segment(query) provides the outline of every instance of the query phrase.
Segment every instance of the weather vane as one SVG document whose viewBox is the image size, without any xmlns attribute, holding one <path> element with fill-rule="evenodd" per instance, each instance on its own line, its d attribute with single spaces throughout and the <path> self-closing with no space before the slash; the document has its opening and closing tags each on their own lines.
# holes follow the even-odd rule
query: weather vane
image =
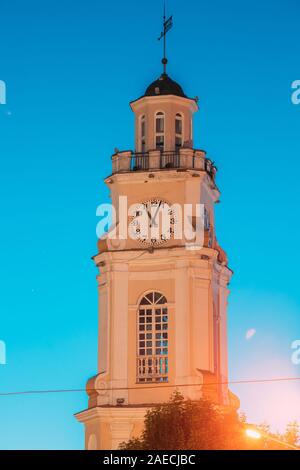
<svg viewBox="0 0 300 470">
<path fill-rule="evenodd" d="M 166 17 L 166 13 L 165 2 L 164 4 L 163 23 L 163 32 L 162 30 L 160 37 L 158 38 L 159 42 L 163 37 L 164 42 L 163 51 L 163 57 L 162 62 L 164 69 L 164 73 L 166 76 L 166 68 L 168 61 L 166 57 L 166 36 L 169 30 L 172 28 L 173 24 L 173 16 L 170 16 L 167 20 Z"/>
</svg>

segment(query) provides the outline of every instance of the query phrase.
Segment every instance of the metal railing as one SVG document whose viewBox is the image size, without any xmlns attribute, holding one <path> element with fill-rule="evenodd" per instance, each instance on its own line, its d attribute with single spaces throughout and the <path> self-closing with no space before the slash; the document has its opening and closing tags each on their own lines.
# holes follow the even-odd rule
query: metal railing
<svg viewBox="0 0 300 470">
<path fill-rule="evenodd" d="M 141 383 L 152 382 L 167 382 L 168 378 L 168 356 L 159 355 L 157 356 L 137 356 L 137 382 Z"/>
<path fill-rule="evenodd" d="M 173 151 L 163 151 L 157 150 L 141 153 L 134 153 L 131 151 L 119 152 L 112 156 L 113 168 L 113 174 L 122 173 L 154 170 L 183 169 L 187 169 L 202 170 L 209 174 L 214 181 L 216 171 L 217 171 L 213 162 L 207 158 L 204 151 L 184 148 Z"/>
<path fill-rule="evenodd" d="M 160 159 L 160 167 L 161 169 L 172 168 L 180 168 L 180 154 L 179 149 L 178 151 L 168 152 L 161 152 Z"/>
<path fill-rule="evenodd" d="M 146 153 L 136 153 L 131 155 L 130 164 L 130 170 L 133 171 L 145 171 L 149 170 L 149 154 L 148 152 Z"/>
</svg>

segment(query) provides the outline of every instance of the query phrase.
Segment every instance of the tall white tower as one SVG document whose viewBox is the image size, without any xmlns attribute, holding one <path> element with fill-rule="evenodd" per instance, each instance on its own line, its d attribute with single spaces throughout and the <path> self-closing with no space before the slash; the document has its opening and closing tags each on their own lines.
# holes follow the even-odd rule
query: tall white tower
<svg viewBox="0 0 300 470">
<path fill-rule="evenodd" d="M 110 188 L 112 201 L 117 213 L 117 228 L 121 222 L 120 196 L 126 196 L 129 206 L 137 204 L 135 211 L 128 216 L 128 226 L 133 226 L 137 237 L 124 240 L 100 240 L 94 261 L 99 270 L 98 281 L 99 303 L 99 345 L 98 374 L 87 382 L 88 409 L 76 415 L 77 420 L 85 424 L 86 449 L 116 449 L 121 442 L 141 433 L 145 412 L 151 405 L 167 401 L 176 388 L 186 397 L 196 401 L 205 395 L 221 405 L 231 405 L 234 399 L 227 386 L 227 336 L 226 315 L 228 286 L 232 273 L 228 267 L 226 254 L 217 243 L 215 226 L 214 205 L 219 199 L 219 191 L 216 185 L 216 169 L 203 150 L 193 149 L 193 115 L 198 109 L 197 99 L 188 98 L 179 84 L 164 73 L 149 86 L 143 96 L 130 104 L 135 116 L 135 151 L 118 152 L 112 156 L 112 173 L 105 181 Z M 156 235 L 147 236 L 136 221 L 141 206 L 149 215 L 149 226 L 154 225 L 153 217 L 163 208 L 178 204 L 182 209 L 186 203 L 195 206 L 200 203 L 204 206 L 204 242 L 201 249 L 187 249 L 187 241 L 184 236 L 180 240 L 173 237 L 177 221 L 172 212 L 168 234 L 158 227 Z"/>
</svg>

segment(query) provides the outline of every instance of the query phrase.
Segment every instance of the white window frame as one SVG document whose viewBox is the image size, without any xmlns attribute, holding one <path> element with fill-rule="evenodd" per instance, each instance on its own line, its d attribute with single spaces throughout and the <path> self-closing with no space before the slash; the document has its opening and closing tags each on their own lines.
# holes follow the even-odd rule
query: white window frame
<svg viewBox="0 0 300 470">
<path fill-rule="evenodd" d="M 142 297 L 138 305 L 137 316 L 137 383 L 164 383 L 168 382 L 169 364 L 169 312 L 168 303 L 166 297 L 160 292 L 152 290 L 146 293 Z M 154 298 L 152 302 L 148 299 Z M 150 303 L 141 303 L 144 301 Z"/>
<path fill-rule="evenodd" d="M 159 110 L 155 112 L 154 117 L 154 147 L 157 151 L 158 150 L 156 142 L 158 136 L 159 137 L 163 137 L 163 146 L 159 148 L 160 150 L 164 151 L 165 149 L 165 139 L 166 125 L 166 121 L 165 112 L 160 110 Z M 156 131 L 156 127 L 157 119 L 160 119 L 158 118 L 163 119 L 163 132 L 158 132 Z"/>
<path fill-rule="evenodd" d="M 175 148 L 178 149 L 182 147 L 183 147 L 184 139 L 184 118 L 183 114 L 178 112 L 175 116 Z M 181 122 L 181 132 L 180 134 L 176 132 L 176 122 L 177 120 Z M 181 139 L 181 143 L 180 147 L 176 145 L 176 138 Z"/>
<path fill-rule="evenodd" d="M 146 151 L 146 145 L 147 127 L 147 123 L 146 116 L 147 115 L 143 114 L 139 117 L 139 127 L 138 131 L 139 135 L 138 134 L 139 147 L 139 151 L 142 152 L 143 152 L 143 143 L 145 147 L 145 149 L 144 151 Z M 142 132 L 143 128 L 143 123 L 144 125 L 144 136 Z"/>
</svg>

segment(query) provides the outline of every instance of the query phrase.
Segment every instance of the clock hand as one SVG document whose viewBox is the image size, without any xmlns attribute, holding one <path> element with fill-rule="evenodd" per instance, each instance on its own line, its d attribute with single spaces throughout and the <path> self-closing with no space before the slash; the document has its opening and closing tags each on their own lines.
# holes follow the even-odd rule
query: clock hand
<svg viewBox="0 0 300 470">
<path fill-rule="evenodd" d="M 150 223 L 149 225 L 151 229 L 152 226 L 152 219 L 151 214 L 148 210 L 147 212 Z"/>
<path fill-rule="evenodd" d="M 144 203 L 144 208 L 146 211 L 150 220 L 151 220 L 151 211 L 150 213 L 151 209 L 150 210 L 149 205 L 147 202 L 145 205 Z"/>
<path fill-rule="evenodd" d="M 151 221 L 152 224 L 156 226 L 157 226 L 156 222 L 156 218 L 159 210 L 162 203 L 162 201 L 160 201 L 158 207 L 154 216 L 152 220 Z"/>
<path fill-rule="evenodd" d="M 144 208 L 147 214 L 150 221 L 150 223 L 152 219 L 151 218 L 151 213 L 149 209 L 147 204 L 144 204 Z"/>
</svg>

